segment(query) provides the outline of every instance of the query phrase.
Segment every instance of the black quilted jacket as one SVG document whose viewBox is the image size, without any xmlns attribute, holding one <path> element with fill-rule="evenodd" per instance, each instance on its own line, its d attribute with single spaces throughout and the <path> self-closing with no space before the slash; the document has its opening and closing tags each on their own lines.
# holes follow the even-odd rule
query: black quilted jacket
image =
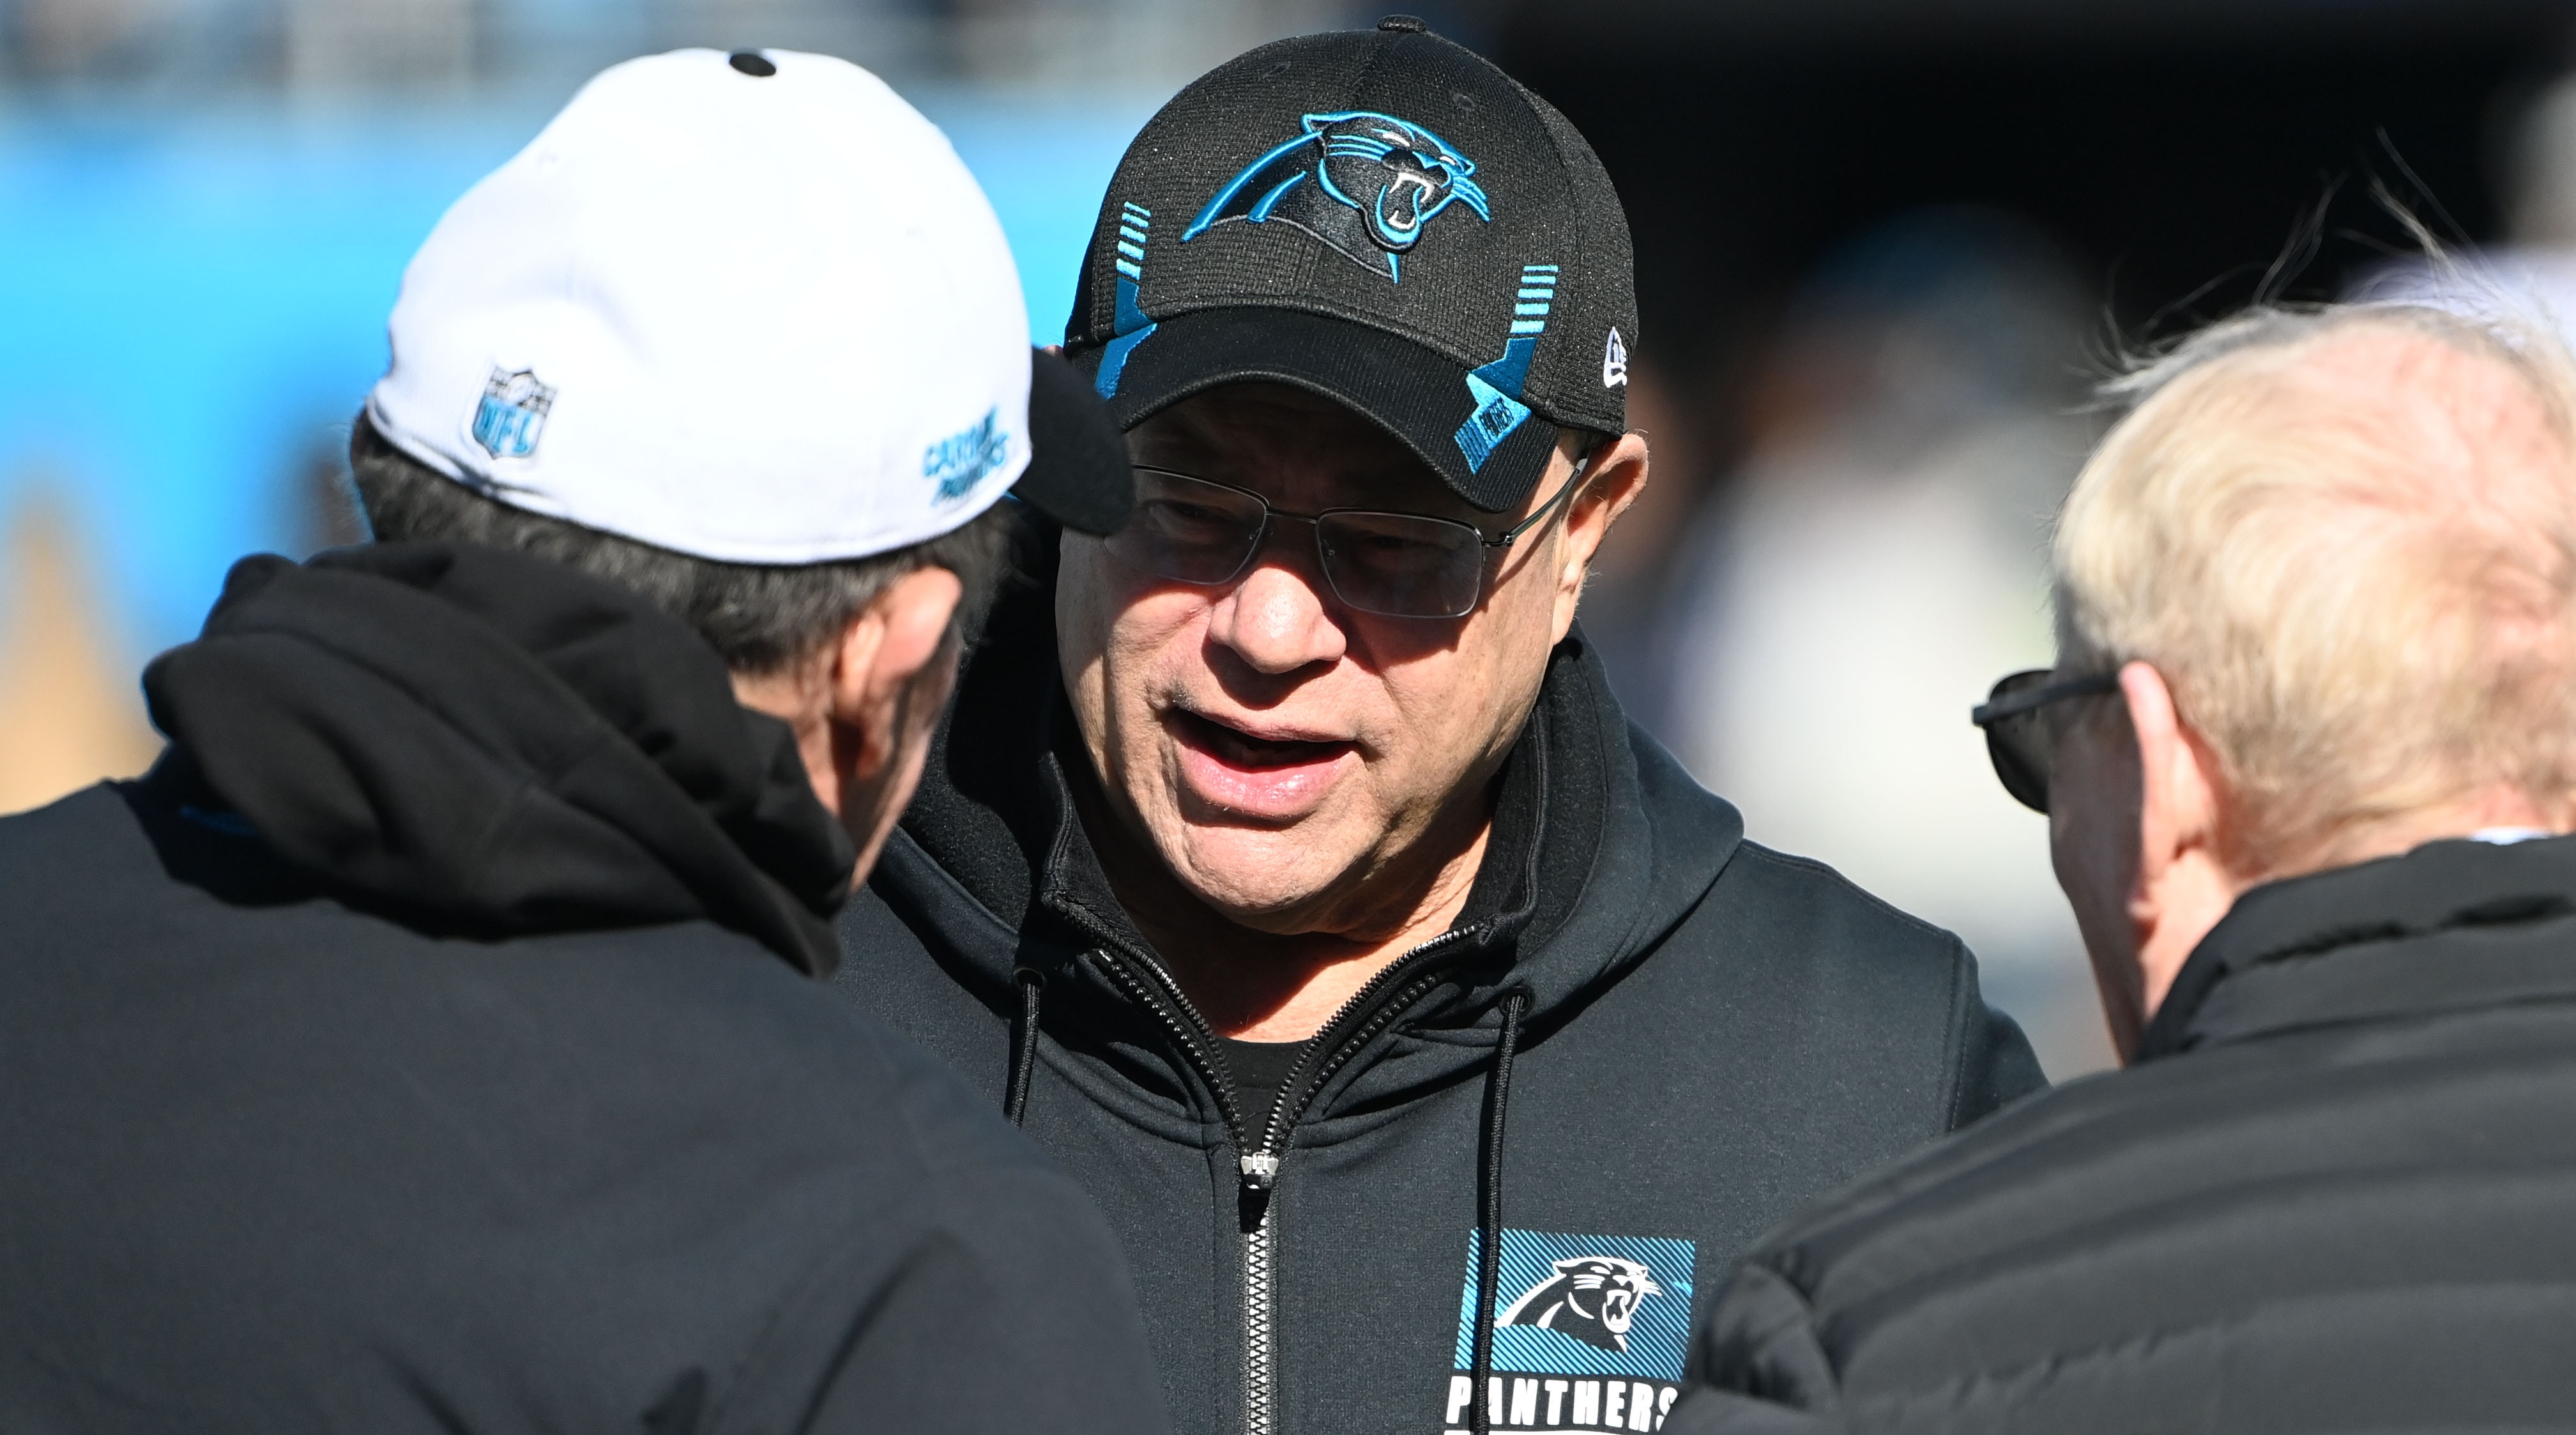
<svg viewBox="0 0 2576 1435">
<path fill-rule="evenodd" d="M 1709 1388 L 1685 1401 L 1667 1431 L 2289 1432 L 2566 1429 L 2576 1424 L 2576 1114 L 2576 838 L 2500 847 L 2462 840 L 2250 891 L 2193 954 L 2147 1034 L 2135 1068 L 2058 1088 L 1867 1183 L 1763 1248 L 1725 1293 L 1704 1343 Z"/>
</svg>

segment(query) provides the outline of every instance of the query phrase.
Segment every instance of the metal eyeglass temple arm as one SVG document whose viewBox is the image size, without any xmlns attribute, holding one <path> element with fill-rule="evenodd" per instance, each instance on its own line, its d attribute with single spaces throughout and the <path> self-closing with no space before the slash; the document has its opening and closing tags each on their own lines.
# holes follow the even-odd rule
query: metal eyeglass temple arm
<svg viewBox="0 0 2576 1435">
<path fill-rule="evenodd" d="M 1588 477 L 1593 453 L 1587 452 L 1579 459 L 1575 468 L 1558 493 L 1536 512 L 1496 539 L 1481 539 L 1482 545 L 1491 548 L 1509 548 L 1519 536 L 1544 520 L 1575 493 Z"/>
</svg>

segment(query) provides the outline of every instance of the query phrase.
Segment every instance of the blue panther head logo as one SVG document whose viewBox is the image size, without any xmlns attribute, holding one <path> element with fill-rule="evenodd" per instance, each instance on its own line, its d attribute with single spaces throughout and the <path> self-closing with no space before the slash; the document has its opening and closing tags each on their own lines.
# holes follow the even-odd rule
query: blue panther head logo
<svg viewBox="0 0 2576 1435">
<path fill-rule="evenodd" d="M 1584 1256 L 1553 1261 L 1553 1275 L 1531 1287 L 1495 1318 L 1499 1326 L 1533 1326 L 1553 1330 L 1604 1350 L 1625 1353 L 1637 1308 L 1646 1298 L 1666 1294 L 1645 1264 L 1618 1257 Z"/>
<path fill-rule="evenodd" d="M 1477 166 L 1437 135 L 1419 125 L 1374 111 L 1346 111 L 1302 116 L 1305 133 L 1270 150 L 1221 186 L 1181 236 L 1184 244 L 1217 224 L 1283 222 L 1310 233 L 1350 259 L 1400 282 L 1400 256 L 1417 246 L 1431 220 L 1455 202 L 1490 222 L 1488 198 L 1472 178 Z"/>
</svg>

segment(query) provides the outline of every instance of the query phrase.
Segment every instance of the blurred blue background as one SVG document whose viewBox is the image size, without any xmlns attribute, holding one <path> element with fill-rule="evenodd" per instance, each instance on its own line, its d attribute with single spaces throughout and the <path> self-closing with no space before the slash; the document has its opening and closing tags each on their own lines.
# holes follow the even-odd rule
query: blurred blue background
<svg viewBox="0 0 2576 1435">
<path fill-rule="evenodd" d="M 235 556 L 261 549 L 310 547 L 322 537 L 317 476 L 328 469 L 361 397 L 387 361 L 383 326 L 407 259 L 454 197 L 524 144 L 545 116 L 541 110 L 499 117 L 448 107 L 417 113 L 359 108 L 322 114 L 241 110 L 21 115 L 0 132 L 0 513 L 40 484 L 86 541 L 110 624 L 140 654 L 188 637 Z M 1089 216 L 1126 141 L 1159 96 L 1076 100 L 998 96 L 951 88 L 922 91 L 915 99 L 945 129 L 994 202 L 1021 270 L 1035 337 L 1060 336 Z"/>
</svg>

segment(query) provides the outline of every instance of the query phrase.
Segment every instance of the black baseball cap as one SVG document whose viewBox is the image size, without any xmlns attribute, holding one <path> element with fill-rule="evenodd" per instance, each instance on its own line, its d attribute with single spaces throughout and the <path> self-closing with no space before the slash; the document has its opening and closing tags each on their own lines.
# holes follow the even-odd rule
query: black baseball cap
<svg viewBox="0 0 2576 1435">
<path fill-rule="evenodd" d="M 1463 499 L 1485 513 L 1514 508 L 1530 495 L 1563 428 L 1624 432 L 1628 350 L 1637 336 L 1629 233 L 1619 199 L 1591 147 L 1557 111 L 1479 56 L 1401 15 L 1370 30 L 1301 36 L 1249 51 L 1188 85 L 1150 120 L 1129 147 L 1104 198 L 1068 324 L 1066 354 L 1086 371 L 1122 430 L 1185 398 L 1227 383 L 1264 379 L 1318 392 L 1370 418 L 1411 448 Z"/>
</svg>

